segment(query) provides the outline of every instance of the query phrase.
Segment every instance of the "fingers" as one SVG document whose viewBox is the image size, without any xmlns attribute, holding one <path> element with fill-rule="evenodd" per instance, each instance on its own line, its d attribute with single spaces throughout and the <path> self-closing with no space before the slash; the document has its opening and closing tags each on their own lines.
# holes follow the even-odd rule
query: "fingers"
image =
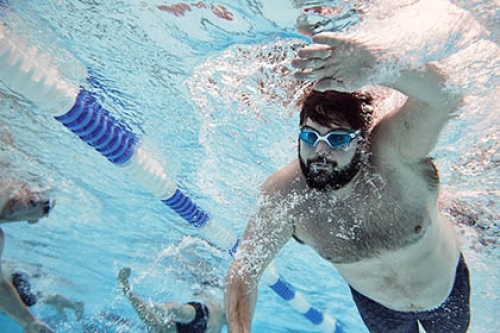
<svg viewBox="0 0 500 333">
<path fill-rule="evenodd" d="M 352 43 L 355 41 L 344 36 L 340 36 L 338 33 L 332 32 L 321 32 L 321 33 L 314 35 L 312 38 L 314 44 L 318 44 L 330 47 L 336 47 Z"/>
<path fill-rule="evenodd" d="M 336 80 L 332 78 L 328 78 L 317 81 L 314 86 L 314 90 L 321 91 L 333 90 L 340 91 L 348 91 L 345 86 L 344 82 L 340 80 Z"/>
<path fill-rule="evenodd" d="M 326 46 L 331 47 L 339 46 L 345 43 L 346 41 L 345 37 L 342 37 L 335 33 L 331 32 L 324 32 L 314 35 L 312 39 L 314 44 L 321 44 Z"/>
<path fill-rule="evenodd" d="M 292 60 L 292 66 L 300 71 L 301 70 L 308 70 L 306 75 L 303 71 L 297 75 L 301 78 L 304 74 L 306 79 L 317 78 L 319 76 L 326 74 L 332 70 L 327 67 L 335 67 L 343 60 L 342 49 L 337 49 L 331 45 L 313 44 L 304 47 L 298 51 L 298 57 Z M 325 74 L 317 70 L 325 67 Z M 325 35 L 331 35 L 329 32 Z"/>
<path fill-rule="evenodd" d="M 331 90 L 347 91 L 347 88 L 352 88 L 352 77 L 358 75 L 360 70 L 365 67 L 369 67 L 370 64 L 366 64 L 365 50 L 353 39 L 342 37 L 335 33 L 328 32 L 318 34 L 313 37 L 314 44 L 304 47 L 298 51 L 298 57 L 293 60 L 291 65 L 297 69 L 294 75 L 295 79 L 302 81 L 316 81 L 315 85 L 315 89 L 320 91 Z"/>
<path fill-rule="evenodd" d="M 300 81 L 307 81 L 305 80 L 314 81 L 319 80 L 327 78 L 332 78 L 339 77 L 338 69 L 335 67 L 331 66 L 328 66 L 324 67 L 315 69 L 300 71 L 296 72 L 294 75 L 295 78 Z"/>
<path fill-rule="evenodd" d="M 316 44 L 311 44 L 313 45 L 306 46 L 299 50 L 298 55 L 301 58 L 314 58 L 325 59 L 331 56 L 332 52 L 332 50 L 330 46 L 326 45 Z"/>
<path fill-rule="evenodd" d="M 302 60 L 295 59 L 296 61 L 298 71 L 294 75 L 296 79 L 303 80 L 315 80 L 322 79 L 328 77 L 339 77 L 343 71 L 343 59 L 332 57 L 325 60 L 312 59 L 308 60 L 300 59 Z"/>
<path fill-rule="evenodd" d="M 318 80 L 324 77 L 324 70 L 325 69 L 321 68 L 319 69 L 307 71 L 299 71 L 295 73 L 294 72 L 294 77 L 296 80 L 303 81 L 313 81 Z"/>
<path fill-rule="evenodd" d="M 300 80 L 307 79 L 316 79 L 335 74 L 336 69 L 342 61 L 341 57 L 336 57 L 333 50 L 329 49 L 320 49 L 311 47 L 311 48 L 304 49 L 299 52 L 300 57 L 293 59 L 291 65 L 299 71 L 295 73 L 295 77 Z"/>
<path fill-rule="evenodd" d="M 301 69 L 318 68 L 324 67 L 325 63 L 326 62 L 322 59 L 314 59 L 316 58 L 310 59 L 300 58 L 296 58 L 292 60 L 292 66 L 297 69 Z"/>
</svg>

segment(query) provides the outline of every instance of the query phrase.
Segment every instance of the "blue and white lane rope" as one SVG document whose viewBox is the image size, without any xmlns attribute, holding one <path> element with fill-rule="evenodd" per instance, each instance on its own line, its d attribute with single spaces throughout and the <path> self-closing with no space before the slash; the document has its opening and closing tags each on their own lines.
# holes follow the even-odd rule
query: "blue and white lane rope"
<svg viewBox="0 0 500 333">
<path fill-rule="evenodd" d="M 57 71 L 41 61 L 36 48 L 17 44 L 11 33 L 6 33 L 0 25 L 0 79 L 6 86 L 30 100 L 42 109 L 51 111 L 70 110 L 63 114 L 57 114 L 55 118 L 114 164 L 124 170 L 127 174 L 193 226 L 197 227 L 208 241 L 233 255 L 238 247 L 238 238 L 232 233 L 219 225 L 176 186 L 174 182 L 166 175 L 160 163 L 141 147 L 135 134 L 120 125 L 98 102 L 91 94 L 84 89 L 62 79 Z M 334 333 L 343 333 L 341 325 L 334 319 L 311 306 L 306 299 L 278 274 L 272 263 L 264 273 L 262 280 L 282 298 L 323 332 Z"/>
</svg>

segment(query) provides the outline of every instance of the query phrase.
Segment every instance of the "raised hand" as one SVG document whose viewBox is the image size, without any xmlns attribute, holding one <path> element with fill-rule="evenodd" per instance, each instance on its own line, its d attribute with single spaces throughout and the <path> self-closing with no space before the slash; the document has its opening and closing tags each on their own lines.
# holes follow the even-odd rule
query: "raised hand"
<svg viewBox="0 0 500 333">
<path fill-rule="evenodd" d="M 299 80 L 316 81 L 315 89 L 322 91 L 331 89 L 342 91 L 352 91 L 357 90 L 369 84 L 375 83 L 375 79 L 377 60 L 375 53 L 377 50 L 357 40 L 340 36 L 336 33 L 326 32 L 317 35 L 313 37 L 314 44 L 305 47 L 300 50 L 297 58 L 292 61 L 292 65 L 298 70 L 294 76 Z"/>
</svg>

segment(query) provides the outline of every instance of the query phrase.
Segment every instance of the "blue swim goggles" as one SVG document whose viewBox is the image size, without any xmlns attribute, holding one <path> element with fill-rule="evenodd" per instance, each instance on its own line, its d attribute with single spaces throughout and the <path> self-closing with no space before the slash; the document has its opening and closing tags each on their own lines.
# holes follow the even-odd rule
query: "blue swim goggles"
<svg viewBox="0 0 500 333">
<path fill-rule="evenodd" d="M 353 131 L 337 130 L 333 130 L 329 132 L 323 136 L 316 131 L 309 128 L 305 128 L 300 130 L 299 138 L 306 144 L 311 147 L 313 147 L 317 145 L 319 141 L 323 141 L 328 144 L 329 147 L 333 149 L 340 149 L 346 146 L 362 132 L 359 130 Z"/>
</svg>

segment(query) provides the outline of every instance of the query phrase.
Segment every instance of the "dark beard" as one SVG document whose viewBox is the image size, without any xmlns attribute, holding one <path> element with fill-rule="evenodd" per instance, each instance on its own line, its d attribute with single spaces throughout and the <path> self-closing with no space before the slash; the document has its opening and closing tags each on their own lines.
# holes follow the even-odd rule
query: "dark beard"
<svg viewBox="0 0 500 333">
<path fill-rule="evenodd" d="M 337 163 L 329 161 L 325 157 L 320 157 L 314 160 L 308 161 L 307 164 L 300 158 L 300 144 L 299 146 L 299 160 L 301 169 L 306 181 L 306 183 L 309 187 L 320 190 L 328 190 L 330 189 L 337 190 L 343 187 L 351 181 L 361 168 L 362 162 L 360 147 L 357 147 L 355 155 L 349 164 L 340 170 L 335 170 L 331 173 L 321 172 L 315 172 L 311 171 L 311 164 L 315 162 L 326 163 Z"/>
</svg>

